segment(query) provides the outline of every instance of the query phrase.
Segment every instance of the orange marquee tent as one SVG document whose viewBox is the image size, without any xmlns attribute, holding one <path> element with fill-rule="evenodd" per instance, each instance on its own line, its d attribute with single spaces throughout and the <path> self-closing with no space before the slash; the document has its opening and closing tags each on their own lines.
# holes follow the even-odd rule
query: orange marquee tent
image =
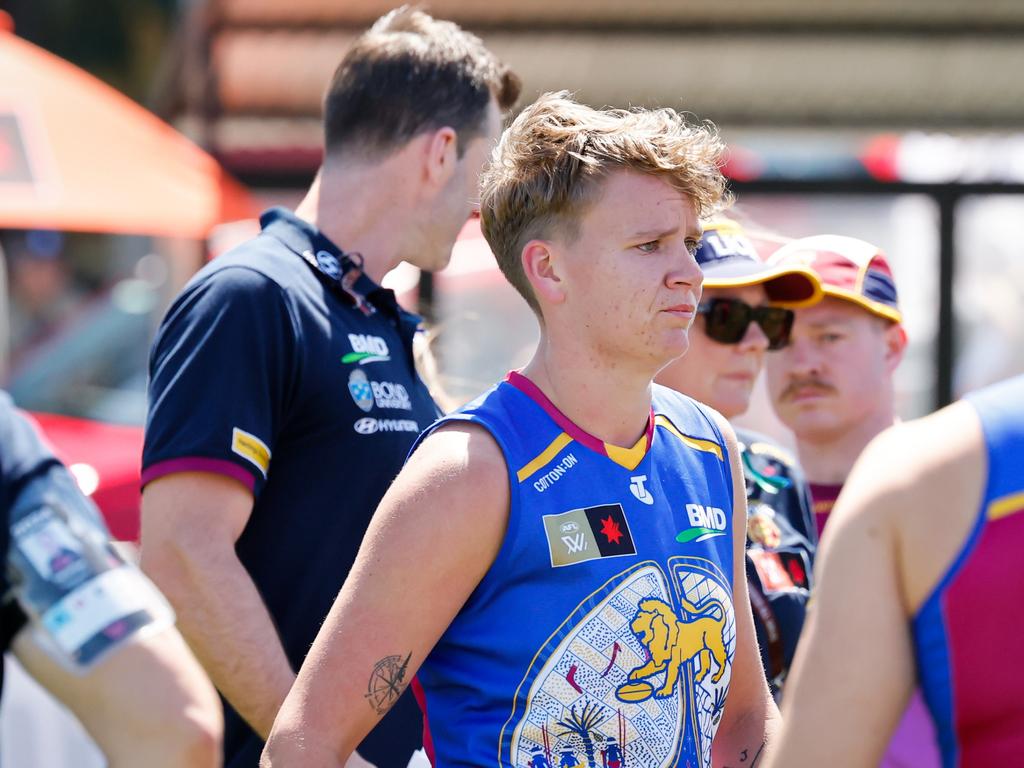
<svg viewBox="0 0 1024 768">
<path fill-rule="evenodd" d="M 258 210 L 255 201 L 212 158 L 171 127 L 122 94 L 73 65 L 13 35 L 0 14 L 0 228 L 49 228 L 78 231 L 142 234 L 203 239 L 217 223 L 250 217 Z"/>
</svg>

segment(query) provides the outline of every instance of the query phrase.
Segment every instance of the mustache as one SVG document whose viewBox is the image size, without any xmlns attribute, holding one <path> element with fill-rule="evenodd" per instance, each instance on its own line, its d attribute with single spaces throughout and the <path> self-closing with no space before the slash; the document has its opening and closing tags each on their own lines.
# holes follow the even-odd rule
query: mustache
<svg viewBox="0 0 1024 768">
<path fill-rule="evenodd" d="M 783 392 L 780 399 L 785 400 L 793 399 L 798 391 L 809 389 L 816 390 L 824 394 L 835 394 L 836 390 L 833 386 L 817 377 L 792 380 Z"/>
</svg>

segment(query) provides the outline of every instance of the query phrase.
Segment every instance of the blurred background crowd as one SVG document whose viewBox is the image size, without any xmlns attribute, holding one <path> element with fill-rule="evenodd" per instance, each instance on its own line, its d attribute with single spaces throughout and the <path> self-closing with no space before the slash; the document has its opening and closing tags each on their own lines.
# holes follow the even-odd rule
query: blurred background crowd
<svg viewBox="0 0 1024 768">
<path fill-rule="evenodd" d="M 426 8 L 476 33 L 524 78 L 524 104 L 543 91 L 567 88 L 591 106 L 664 105 L 688 110 L 717 124 L 731 148 L 726 171 L 737 199 L 735 213 L 766 251 L 799 237 L 832 231 L 877 243 L 887 254 L 897 281 L 910 346 L 896 379 L 899 412 L 905 417 L 920 416 L 972 389 L 1024 370 L 1024 84 L 1024 4 L 1002 0 L 832 0 L 821 4 L 796 0 L 434 0 Z M 0 0 L 0 305 L 2 386 L 38 418 L 57 450 L 104 512 L 117 538 L 138 537 L 138 464 L 146 406 L 146 362 L 153 334 L 170 301 L 205 260 L 256 231 L 255 214 L 271 204 L 295 205 L 321 162 L 320 101 L 325 84 L 349 41 L 394 3 L 371 0 Z M 463 403 L 524 360 L 538 332 L 531 312 L 504 280 L 471 221 L 447 270 L 432 276 L 402 267 L 387 278 L 406 304 L 429 320 L 438 369 L 452 406 Z M 763 391 L 742 423 L 792 443 L 770 412 Z M 16 708 L 4 704 L 5 730 L 25 730 Z"/>
</svg>

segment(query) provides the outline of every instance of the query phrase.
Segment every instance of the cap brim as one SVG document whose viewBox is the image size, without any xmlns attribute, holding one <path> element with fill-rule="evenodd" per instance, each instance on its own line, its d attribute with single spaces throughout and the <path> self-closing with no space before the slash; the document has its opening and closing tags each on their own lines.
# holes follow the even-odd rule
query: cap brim
<svg viewBox="0 0 1024 768">
<path fill-rule="evenodd" d="M 851 302 L 873 314 L 895 323 L 902 323 L 902 313 L 897 309 L 889 305 L 871 300 L 867 297 L 849 290 L 840 288 L 823 283 L 822 289 L 825 296 L 836 298 Z"/>
<path fill-rule="evenodd" d="M 703 284 L 705 288 L 721 288 L 763 285 L 771 303 L 793 309 L 816 304 L 824 295 L 821 284 L 814 272 L 807 268 L 798 265 L 788 266 L 778 266 L 747 260 L 736 261 L 714 264 L 705 269 Z"/>
</svg>

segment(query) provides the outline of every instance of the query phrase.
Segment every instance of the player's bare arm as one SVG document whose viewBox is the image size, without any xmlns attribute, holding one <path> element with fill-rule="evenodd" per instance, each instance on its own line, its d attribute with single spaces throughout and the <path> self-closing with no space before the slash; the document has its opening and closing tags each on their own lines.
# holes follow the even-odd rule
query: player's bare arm
<svg viewBox="0 0 1024 768">
<path fill-rule="evenodd" d="M 255 585 L 235 554 L 235 545 L 252 513 L 253 497 L 249 490 L 232 478 L 207 473 L 190 472 L 168 475 L 147 484 L 142 499 L 142 567 L 169 599 L 177 614 L 179 628 L 216 686 L 262 738 L 267 736 L 277 712 L 295 678 L 271 619 Z"/>
<path fill-rule="evenodd" d="M 222 720 L 219 702 L 208 680 L 176 630 L 168 627 L 153 636 L 133 636 L 86 672 L 72 671 L 41 647 L 35 635 L 27 628 L 14 638 L 12 649 L 19 661 L 32 676 L 71 710 L 96 742 L 111 768 L 130 768 L 143 765 L 155 768 L 212 768 L 221 764 L 220 743 Z"/>
<path fill-rule="evenodd" d="M 355 747 L 404 690 L 431 649 L 493 563 L 503 540 L 508 515 L 509 491 L 506 463 L 496 443 L 485 430 L 476 426 L 457 424 L 443 427 L 423 441 L 380 504 L 348 578 L 322 628 L 275 723 L 261 765 L 276 768 L 333 768 L 342 766 Z"/>
<path fill-rule="evenodd" d="M 778 710 L 771 696 L 760 661 L 747 587 L 745 566 L 746 524 L 747 514 L 744 478 L 739 459 L 739 450 L 734 431 L 726 419 L 716 412 L 716 422 L 726 442 L 733 485 L 733 528 L 734 550 L 733 598 L 736 620 L 736 649 L 729 692 L 721 726 L 713 743 L 712 754 L 714 765 L 729 768 L 752 768 L 762 765 L 770 750 L 774 748 L 781 723 Z"/>
<path fill-rule="evenodd" d="M 980 441 L 980 428 L 968 409 L 955 406 L 945 412 L 911 424 L 894 427 L 874 440 L 858 461 L 833 512 L 832 529 L 818 560 L 818 589 L 797 655 L 785 703 L 785 724 L 774 766 L 857 766 L 878 764 L 916 682 L 910 622 L 961 544 L 971 521 L 950 519 L 947 508 L 976 509 L 983 468 L 963 445 L 951 445 L 947 435 L 971 430 Z"/>
</svg>

